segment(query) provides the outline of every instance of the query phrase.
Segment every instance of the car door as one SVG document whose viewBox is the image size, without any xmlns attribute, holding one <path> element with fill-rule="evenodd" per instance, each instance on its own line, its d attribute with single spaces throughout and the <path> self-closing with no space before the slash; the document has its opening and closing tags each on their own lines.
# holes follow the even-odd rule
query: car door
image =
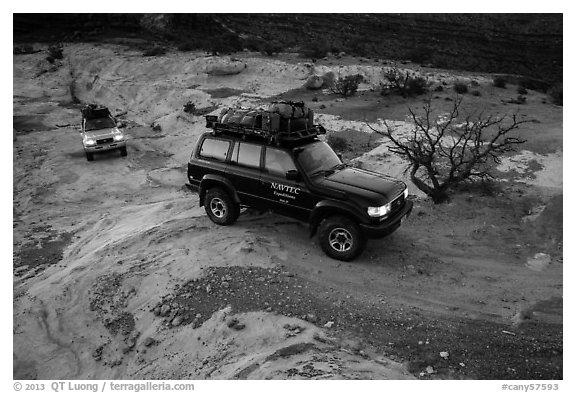
<svg viewBox="0 0 576 393">
<path fill-rule="evenodd" d="M 314 201 L 309 190 L 301 177 L 297 180 L 288 180 L 286 176 L 287 171 L 297 171 L 292 157 L 287 150 L 266 146 L 263 161 L 263 168 L 260 180 L 260 195 L 264 198 L 264 202 L 268 208 L 278 213 L 305 220 L 307 219 L 314 205 Z"/>
<path fill-rule="evenodd" d="M 236 141 L 234 145 L 231 157 L 226 172 L 226 176 L 233 184 L 242 203 L 257 208 L 261 202 L 261 198 L 258 196 L 260 183 L 260 173 L 262 150 L 262 146 L 257 144 L 241 141 Z"/>
</svg>

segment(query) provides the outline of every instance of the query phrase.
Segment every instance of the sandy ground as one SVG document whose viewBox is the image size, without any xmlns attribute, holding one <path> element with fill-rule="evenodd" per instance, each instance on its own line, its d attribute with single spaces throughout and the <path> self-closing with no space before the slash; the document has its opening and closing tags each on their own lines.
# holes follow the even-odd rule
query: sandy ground
<svg viewBox="0 0 576 393">
<path fill-rule="evenodd" d="M 353 118 L 349 109 L 368 101 L 371 88 L 378 85 L 377 65 L 334 66 L 242 55 L 246 68 L 236 75 L 214 75 L 222 60 L 197 53 L 173 53 L 160 57 L 142 57 L 140 52 L 119 46 L 66 45 L 64 59 L 59 66 L 49 66 L 42 53 L 14 56 L 13 229 L 14 259 L 13 345 L 14 379 L 43 379 L 380 379 L 451 378 L 562 379 L 562 112 L 531 91 L 529 106 L 541 121 L 528 127 L 525 135 L 547 141 L 546 149 L 527 149 L 502 161 L 500 185 L 494 189 L 464 189 L 448 204 L 435 206 L 410 184 L 415 203 L 414 213 L 401 229 L 388 238 L 370 242 L 364 254 L 352 264 L 330 260 L 307 234 L 305 225 L 283 217 L 246 211 L 234 227 L 217 227 L 209 221 L 195 196 L 184 187 L 187 161 L 198 135 L 205 131 L 203 117 L 185 113 L 182 108 L 188 100 L 207 113 L 232 105 L 260 105 L 263 100 L 299 89 L 312 72 L 363 73 L 367 78 L 363 95 L 346 101 L 320 92 L 326 111 L 315 108 L 319 122 L 332 132 L 367 131 L 363 117 Z M 80 112 L 71 95 L 82 101 L 107 104 L 127 126 L 128 157 L 112 152 L 87 163 L 78 132 Z M 404 178 L 406 164 L 388 152 L 384 140 L 358 157 L 364 167 Z M 492 90 L 488 76 L 466 75 L 487 92 L 484 99 L 500 106 L 502 92 Z M 392 115 L 369 123 L 379 128 L 386 119 L 407 126 L 396 114 L 400 110 L 390 102 Z M 430 77 L 448 83 L 463 77 L 427 69 Z"/>
</svg>

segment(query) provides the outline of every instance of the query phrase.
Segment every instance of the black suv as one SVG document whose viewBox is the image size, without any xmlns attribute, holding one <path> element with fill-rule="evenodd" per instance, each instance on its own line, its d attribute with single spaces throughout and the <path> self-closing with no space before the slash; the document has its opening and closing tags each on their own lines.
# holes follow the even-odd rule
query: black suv
<svg viewBox="0 0 576 393">
<path fill-rule="evenodd" d="M 309 223 L 310 237 L 318 232 L 320 245 L 326 254 L 333 258 L 346 261 L 352 260 L 364 250 L 367 238 L 376 238 L 385 236 L 397 229 L 412 210 L 412 202 L 407 200 L 408 190 L 403 182 L 382 174 L 351 167 L 343 163 L 329 145 L 318 138 L 318 134 L 326 132 L 321 126 L 311 126 L 305 124 L 296 132 L 275 133 L 276 139 L 261 131 L 267 125 L 278 123 L 278 119 L 270 121 L 267 117 L 274 117 L 278 113 L 260 112 L 245 113 L 237 124 L 222 122 L 222 117 L 207 116 L 207 127 L 215 129 L 201 135 L 191 156 L 188 166 L 189 187 L 198 191 L 201 205 L 214 223 L 221 225 L 229 225 L 235 222 L 239 215 L 241 205 L 260 210 L 268 210 Z M 253 124 L 246 120 L 247 116 L 253 118 Z"/>
</svg>

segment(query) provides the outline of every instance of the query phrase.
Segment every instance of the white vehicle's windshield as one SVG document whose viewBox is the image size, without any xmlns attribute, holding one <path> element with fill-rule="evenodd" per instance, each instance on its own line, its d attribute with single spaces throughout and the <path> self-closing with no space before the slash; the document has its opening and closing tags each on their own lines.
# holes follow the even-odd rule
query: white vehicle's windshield
<svg viewBox="0 0 576 393">
<path fill-rule="evenodd" d="M 317 142 L 307 145 L 298 151 L 297 158 L 306 173 L 310 176 L 334 169 L 334 168 L 343 163 L 341 161 L 334 151 L 324 142 Z"/>
<path fill-rule="evenodd" d="M 111 118 L 104 117 L 102 118 L 87 119 L 85 125 L 85 130 L 88 131 L 115 127 L 115 123 L 114 122 Z"/>
</svg>

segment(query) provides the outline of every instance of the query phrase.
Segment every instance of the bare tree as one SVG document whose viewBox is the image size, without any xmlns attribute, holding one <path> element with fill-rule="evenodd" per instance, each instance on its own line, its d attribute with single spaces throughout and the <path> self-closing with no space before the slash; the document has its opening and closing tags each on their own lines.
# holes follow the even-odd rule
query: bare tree
<svg viewBox="0 0 576 393">
<path fill-rule="evenodd" d="M 514 150 L 514 146 L 526 141 L 514 136 L 510 136 L 510 132 L 526 122 L 518 119 L 516 114 L 509 116 L 497 116 L 490 114 L 468 114 L 461 119 L 459 115 L 462 99 L 458 96 L 448 116 L 433 117 L 430 98 L 423 107 L 423 115 L 420 116 L 410 108 L 410 118 L 414 125 L 411 131 L 401 135 L 393 125 L 385 123 L 386 131 L 379 131 L 369 126 L 372 130 L 389 138 L 392 143 L 389 150 L 407 159 L 410 164 L 409 169 L 412 182 L 422 191 L 432 198 L 436 204 L 448 200 L 448 190 L 455 185 L 468 179 L 477 178 L 485 179 L 492 177 L 489 172 L 491 164 L 500 164 L 500 155 Z"/>
</svg>

